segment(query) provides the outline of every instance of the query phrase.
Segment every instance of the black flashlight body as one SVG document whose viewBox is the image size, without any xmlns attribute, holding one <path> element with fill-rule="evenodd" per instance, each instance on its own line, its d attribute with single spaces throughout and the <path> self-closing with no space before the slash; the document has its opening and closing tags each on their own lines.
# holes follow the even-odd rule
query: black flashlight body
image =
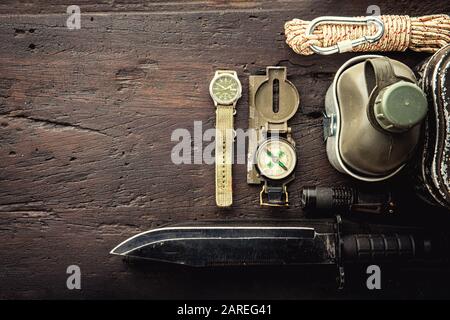
<svg viewBox="0 0 450 320">
<path fill-rule="evenodd" d="M 392 199 L 392 196 L 390 192 L 378 193 L 364 193 L 354 188 L 343 186 L 337 186 L 335 187 L 305 187 L 301 192 L 301 205 L 304 210 L 310 211 L 314 210 L 323 211 L 330 211 L 328 210 L 339 211 L 368 213 L 383 214 L 391 214 L 395 213 L 395 204 Z"/>
</svg>

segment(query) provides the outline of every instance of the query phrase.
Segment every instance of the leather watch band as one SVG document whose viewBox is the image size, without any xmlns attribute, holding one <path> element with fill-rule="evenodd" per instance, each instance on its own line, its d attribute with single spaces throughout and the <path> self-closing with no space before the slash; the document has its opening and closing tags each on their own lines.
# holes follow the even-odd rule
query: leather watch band
<svg viewBox="0 0 450 320">
<path fill-rule="evenodd" d="M 232 163 L 233 133 L 233 123 L 234 105 L 218 105 L 216 109 L 216 132 L 215 145 L 216 143 L 215 153 L 216 165 L 215 163 L 216 201 L 217 206 L 222 207 L 227 207 L 232 205 Z"/>
</svg>

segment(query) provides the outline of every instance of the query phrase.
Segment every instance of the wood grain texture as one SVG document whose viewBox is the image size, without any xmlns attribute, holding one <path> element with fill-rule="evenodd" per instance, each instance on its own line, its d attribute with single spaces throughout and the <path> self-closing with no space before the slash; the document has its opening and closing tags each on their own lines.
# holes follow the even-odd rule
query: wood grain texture
<svg viewBox="0 0 450 320">
<path fill-rule="evenodd" d="M 363 15 L 371 1 L 350 1 L 343 5 L 338 1 L 103 1 L 79 0 L 83 18 L 80 31 L 66 29 L 66 2 L 57 0 L 19 2 L 7 0 L 0 4 L 0 241 L 0 298 L 220 298 L 224 297 L 305 298 L 335 297 L 336 293 L 326 285 L 304 284 L 309 274 L 299 277 L 295 269 L 192 270 L 162 266 L 132 267 L 107 254 L 115 245 L 132 235 L 164 223 L 211 219 L 292 219 L 304 216 L 299 207 L 298 190 L 304 185 L 350 183 L 347 178 L 333 170 L 327 160 L 323 142 L 321 116 L 325 93 L 336 71 L 353 53 L 330 57 L 299 57 L 284 44 L 283 23 L 294 17 L 309 19 L 323 15 Z M 234 165 L 234 205 L 232 210 L 220 210 L 214 206 L 214 165 L 176 165 L 171 162 L 171 132 L 177 128 L 185 128 L 192 132 L 194 121 L 202 121 L 204 129 L 213 128 L 215 112 L 208 91 L 208 83 L 217 67 L 237 70 L 243 84 L 243 96 L 237 106 L 236 126 L 246 129 L 248 116 L 247 76 L 269 65 L 287 65 L 290 80 L 297 86 L 301 96 L 300 110 L 291 121 L 299 159 L 295 181 L 290 187 L 293 205 L 289 210 L 259 209 L 258 187 L 246 185 L 246 165 Z M 449 11 L 446 2 L 424 1 L 378 1 L 382 13 L 421 15 Z M 72 264 L 80 265 L 83 274 L 81 291 L 67 291 L 65 269 Z M 421 54 L 409 52 L 388 54 L 412 67 L 428 56 Z M 344 298 L 368 294 L 364 290 L 336 295 Z M 408 288 L 402 295 L 413 295 L 418 292 Z"/>
</svg>

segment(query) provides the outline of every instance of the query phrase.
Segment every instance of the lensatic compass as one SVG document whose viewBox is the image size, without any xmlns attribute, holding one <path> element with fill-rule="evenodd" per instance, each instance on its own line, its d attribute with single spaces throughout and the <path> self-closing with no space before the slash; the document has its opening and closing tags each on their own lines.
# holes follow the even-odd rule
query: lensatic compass
<svg viewBox="0 0 450 320">
<path fill-rule="evenodd" d="M 271 139 L 265 140 L 258 148 L 256 156 L 256 165 L 259 172 L 266 177 L 273 180 L 280 180 L 286 178 L 294 171 L 296 163 L 296 155 L 294 147 L 286 140 L 280 138 L 279 140 Z"/>
<path fill-rule="evenodd" d="M 297 162 L 295 143 L 291 134 L 291 129 L 286 123 L 297 112 L 300 98 L 297 90 L 293 84 L 287 80 L 287 71 L 285 67 L 267 67 L 265 75 L 255 75 L 249 77 L 249 127 L 250 131 L 248 156 L 247 179 L 248 184 L 264 184 L 260 194 L 260 204 L 271 206 L 289 206 L 289 199 L 286 185 L 295 178 L 295 169 Z"/>
</svg>

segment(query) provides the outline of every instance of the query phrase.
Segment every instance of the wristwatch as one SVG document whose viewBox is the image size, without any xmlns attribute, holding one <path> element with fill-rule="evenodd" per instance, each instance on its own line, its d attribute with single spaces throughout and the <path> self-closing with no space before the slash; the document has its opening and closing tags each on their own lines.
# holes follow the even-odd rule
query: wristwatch
<svg viewBox="0 0 450 320">
<path fill-rule="evenodd" d="M 242 91 L 242 87 L 235 71 L 229 70 L 217 70 L 210 84 L 209 90 L 216 108 L 216 121 L 215 152 L 215 171 L 216 205 L 219 207 L 228 207 L 232 205 L 232 161 L 234 136 L 233 117 L 236 111 L 235 107 L 238 100 L 241 96 Z"/>
<path fill-rule="evenodd" d="M 293 84 L 287 80 L 287 67 L 267 67 L 264 74 L 249 76 L 249 125 L 250 131 L 248 153 L 247 182 L 251 184 L 264 184 L 260 193 L 260 206 L 289 206 L 289 200 L 287 184 L 295 178 L 295 169 L 297 162 L 295 143 L 292 137 L 291 129 L 286 122 L 295 115 L 298 109 L 300 98 L 297 90 Z"/>
</svg>

